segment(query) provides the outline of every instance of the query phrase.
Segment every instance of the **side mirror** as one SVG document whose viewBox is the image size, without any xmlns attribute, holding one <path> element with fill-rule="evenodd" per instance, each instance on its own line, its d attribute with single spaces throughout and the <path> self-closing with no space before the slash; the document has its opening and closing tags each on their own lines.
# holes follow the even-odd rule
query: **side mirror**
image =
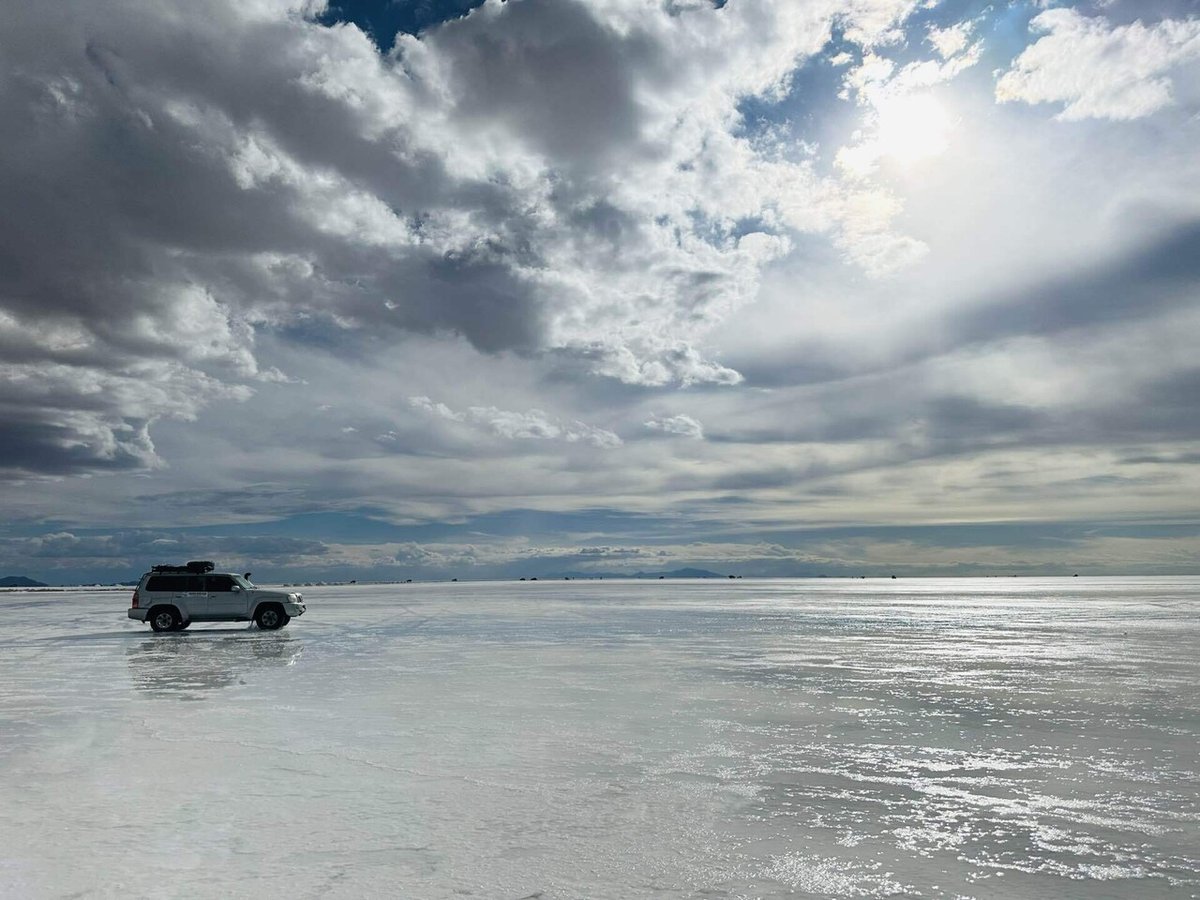
<svg viewBox="0 0 1200 900">
<path fill-rule="evenodd" d="M 231 589 L 234 592 L 241 592 L 242 588 L 238 585 L 235 584 Z"/>
</svg>

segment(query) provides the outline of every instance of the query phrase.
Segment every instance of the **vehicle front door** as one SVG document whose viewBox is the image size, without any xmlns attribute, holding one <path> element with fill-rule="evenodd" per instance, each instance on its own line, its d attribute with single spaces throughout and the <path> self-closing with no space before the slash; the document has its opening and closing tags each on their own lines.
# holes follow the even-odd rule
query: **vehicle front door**
<svg viewBox="0 0 1200 900">
<path fill-rule="evenodd" d="M 207 575 L 209 617 L 216 619 L 244 619 L 248 617 L 247 607 L 249 600 L 248 593 L 235 583 L 230 575 L 211 575 Z"/>
</svg>

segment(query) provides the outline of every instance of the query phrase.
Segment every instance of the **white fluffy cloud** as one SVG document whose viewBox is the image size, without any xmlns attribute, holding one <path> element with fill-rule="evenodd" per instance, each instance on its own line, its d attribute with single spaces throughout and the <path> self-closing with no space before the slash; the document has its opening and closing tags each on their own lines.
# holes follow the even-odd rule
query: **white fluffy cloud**
<svg viewBox="0 0 1200 900">
<path fill-rule="evenodd" d="M 967 48 L 973 29 L 972 22 L 962 22 L 944 27 L 931 27 L 928 32 L 927 39 L 944 59 L 952 58 Z"/>
<path fill-rule="evenodd" d="M 1127 25 L 1114 25 L 1102 17 L 1087 17 L 1069 8 L 1042 11 L 1030 25 L 1044 35 L 1021 53 L 997 84 L 996 95 L 1001 102 L 1058 103 L 1066 104 L 1057 117 L 1067 121 L 1094 118 L 1129 120 L 1147 116 L 1174 103 L 1171 73 L 1182 65 L 1200 60 L 1200 19 L 1175 20 L 1171 18 L 1149 26 L 1137 21 Z"/>
</svg>

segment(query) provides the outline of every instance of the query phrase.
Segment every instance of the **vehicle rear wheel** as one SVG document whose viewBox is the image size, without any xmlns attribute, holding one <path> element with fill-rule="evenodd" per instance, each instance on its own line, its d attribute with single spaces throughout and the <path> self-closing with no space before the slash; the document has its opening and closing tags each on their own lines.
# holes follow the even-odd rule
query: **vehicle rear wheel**
<svg viewBox="0 0 1200 900">
<path fill-rule="evenodd" d="M 260 629 L 269 630 L 274 630 L 279 628 L 286 624 L 290 619 L 278 605 L 273 604 L 262 607 L 256 612 L 255 621 Z"/>
<path fill-rule="evenodd" d="M 181 622 L 178 626 L 176 630 L 180 631 L 185 630 L 191 626 L 191 620 L 185 622 Z"/>
<path fill-rule="evenodd" d="M 174 607 L 160 607 L 151 611 L 149 618 L 152 629 L 156 632 L 165 632 L 177 630 L 181 620 L 179 614 Z"/>
</svg>

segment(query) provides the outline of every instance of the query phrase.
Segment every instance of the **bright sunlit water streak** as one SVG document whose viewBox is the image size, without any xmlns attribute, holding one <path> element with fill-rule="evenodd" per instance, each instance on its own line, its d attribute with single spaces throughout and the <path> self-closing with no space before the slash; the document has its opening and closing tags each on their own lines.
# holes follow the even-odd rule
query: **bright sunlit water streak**
<svg viewBox="0 0 1200 900">
<path fill-rule="evenodd" d="M 279 633 L 216 626 L 159 636 L 123 618 L 128 592 L 0 593 L 0 896 L 149 896 L 592 898 L 669 897 L 1190 898 L 1200 894 L 1200 668 L 1199 579 L 1078 579 L 860 581 L 605 582 L 309 587 L 310 613 Z"/>
</svg>

